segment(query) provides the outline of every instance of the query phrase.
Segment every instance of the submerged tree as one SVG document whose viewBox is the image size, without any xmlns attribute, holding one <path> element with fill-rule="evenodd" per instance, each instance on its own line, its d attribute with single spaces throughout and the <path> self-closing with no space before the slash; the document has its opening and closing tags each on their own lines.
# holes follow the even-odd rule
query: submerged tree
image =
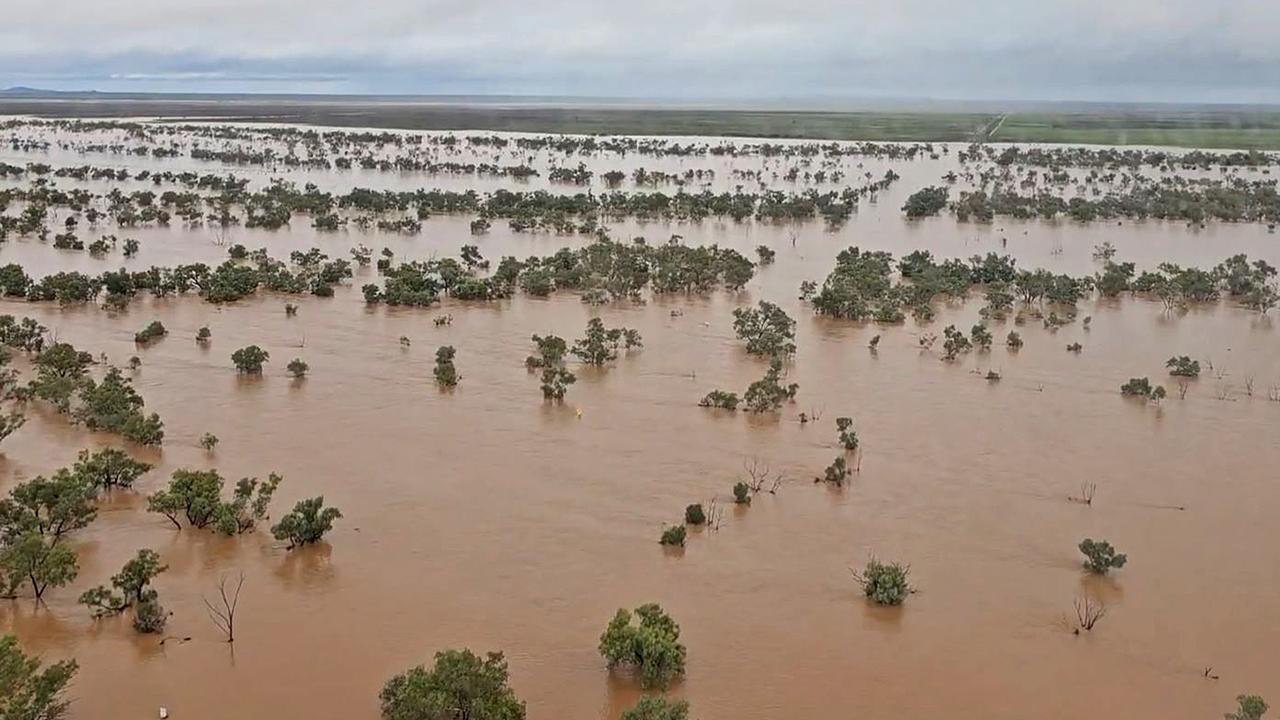
<svg viewBox="0 0 1280 720">
<path fill-rule="evenodd" d="M 1199 376 L 1201 367 L 1199 362 L 1185 355 L 1172 357 L 1166 362 L 1166 366 L 1169 370 L 1170 376 L 1194 378 Z"/>
<path fill-rule="evenodd" d="M 251 531 L 267 515 L 267 508 L 282 479 L 278 474 L 271 473 L 266 481 L 260 481 L 256 478 L 243 478 L 237 482 L 231 500 L 224 501 L 221 497 L 224 480 L 216 470 L 199 471 L 180 469 L 173 473 L 169 486 L 148 496 L 148 510 L 162 514 L 178 529 L 182 528 L 181 519 L 185 519 L 191 527 L 200 528 L 210 527 L 222 534 L 233 535 Z"/>
<path fill-rule="evenodd" d="M 601 636 L 599 649 L 611 669 L 619 666 L 628 667 L 639 673 L 642 687 L 665 687 L 674 679 L 683 675 L 685 670 L 686 648 L 679 641 L 680 627 L 656 604 L 646 604 L 635 609 L 635 617 L 639 620 L 638 624 L 632 624 L 632 613 L 620 608 Z"/>
<path fill-rule="evenodd" d="M 1236 697 L 1237 705 L 1237 710 L 1224 714 L 1224 720 L 1260 720 L 1270 707 L 1261 696 L 1253 695 L 1240 695 Z"/>
<path fill-rule="evenodd" d="M 674 525 L 665 527 L 660 537 L 660 544 L 665 546 L 684 547 L 687 534 L 687 528 L 683 525 Z"/>
<path fill-rule="evenodd" d="M 333 507 L 324 507 L 323 495 L 299 501 L 291 511 L 280 519 L 271 529 L 272 534 L 275 539 L 289 542 L 287 549 L 317 542 L 331 529 L 334 521 L 342 517 L 341 511 Z"/>
<path fill-rule="evenodd" d="M 737 409 L 740 399 L 736 393 L 729 392 L 718 390 L 713 390 L 703 397 L 698 403 L 700 407 L 705 407 L 723 409 L 732 411 Z"/>
<path fill-rule="evenodd" d="M 449 388 L 456 386 L 460 378 L 454 363 L 456 351 L 452 346 L 441 346 L 436 353 L 435 367 L 433 372 L 436 382 L 440 387 Z"/>
<path fill-rule="evenodd" d="M 861 572 L 851 571 L 855 580 L 861 587 L 867 598 L 880 605 L 901 605 L 912 591 L 908 581 L 909 567 L 896 562 L 884 563 L 872 557 Z"/>
<path fill-rule="evenodd" d="M 1086 557 L 1084 565 L 1089 571 L 1098 574 L 1106 574 L 1112 569 L 1122 568 L 1127 563 L 1127 556 L 1121 553 L 1117 553 L 1112 545 L 1106 541 L 1096 541 L 1087 537 L 1079 545 L 1079 549 Z"/>
<path fill-rule="evenodd" d="M 606 328 L 601 318 L 591 318 L 588 322 L 584 337 L 574 342 L 572 353 L 588 364 L 600 366 L 617 358 L 618 349 L 621 346 L 628 350 L 642 346 L 641 336 L 636 330 L 625 328 Z"/>
<path fill-rule="evenodd" d="M 760 413 L 778 410 L 784 401 L 794 399 L 798 388 L 797 382 L 783 386 L 780 381 L 782 369 L 782 362 L 775 358 L 771 363 L 764 377 L 760 380 L 753 382 L 747 389 L 743 397 L 748 410 L 753 413 Z"/>
<path fill-rule="evenodd" d="M 263 364 L 269 360 L 269 353 L 256 345 L 250 345 L 235 351 L 230 358 L 240 374 L 248 374 L 261 375 Z"/>
<path fill-rule="evenodd" d="M 563 400 L 569 385 L 576 383 L 576 375 L 562 367 L 549 366 L 543 369 L 541 376 L 541 383 L 540 387 L 545 399 L 558 401 Z"/>
<path fill-rule="evenodd" d="M 754 355 L 784 358 L 795 353 L 796 347 L 794 343 L 796 322 L 791 318 L 777 305 L 764 301 L 760 301 L 757 308 L 738 308 L 733 311 L 735 332 L 738 338 L 746 343 L 747 352 Z"/>
<path fill-rule="evenodd" d="M 841 444 L 846 450 L 853 451 L 857 449 L 859 445 L 859 439 L 856 430 L 852 429 L 853 422 L 851 418 L 847 417 L 838 417 L 836 420 L 836 426 Z"/>
<path fill-rule="evenodd" d="M 420 665 L 391 678 L 380 691 L 381 713 L 384 720 L 524 720 L 526 706 L 515 695 L 508 683 L 508 666 L 502 653 L 489 653 L 484 660 L 468 650 L 445 650 L 436 654 L 433 666 L 429 670 Z"/>
<path fill-rule="evenodd" d="M 300 379 L 306 376 L 309 370 L 309 364 L 299 358 L 295 358 L 287 364 L 286 369 L 293 378 Z"/>
<path fill-rule="evenodd" d="M 14 597 L 17 591 L 25 585 L 29 586 L 35 598 L 40 601 L 48 588 L 67 585 L 74 580 L 78 573 L 78 565 L 75 553 L 64 544 L 59 544 L 35 531 L 26 531 L 0 547 L 0 597 Z"/>
<path fill-rule="evenodd" d="M 111 589 L 101 585 L 84 592 L 79 598 L 79 602 L 89 607 L 95 618 L 119 614 L 128 609 L 149 602 L 156 602 L 158 595 L 150 586 L 152 580 L 167 569 L 166 565 L 161 564 L 158 554 L 149 549 L 141 549 L 134 558 L 128 561 L 118 573 L 111 578 Z"/>
<path fill-rule="evenodd" d="M 79 453 L 77 461 L 73 467 L 73 472 L 89 483 L 95 490 L 108 491 L 118 488 L 129 489 L 138 478 L 152 468 L 150 464 L 134 459 L 121 450 L 114 448 L 105 448 L 94 453 L 84 449 Z"/>
<path fill-rule="evenodd" d="M 687 720 L 689 712 L 689 705 L 687 701 L 670 699 L 660 696 L 647 696 L 642 698 L 632 707 L 624 711 L 619 720 Z"/>
</svg>

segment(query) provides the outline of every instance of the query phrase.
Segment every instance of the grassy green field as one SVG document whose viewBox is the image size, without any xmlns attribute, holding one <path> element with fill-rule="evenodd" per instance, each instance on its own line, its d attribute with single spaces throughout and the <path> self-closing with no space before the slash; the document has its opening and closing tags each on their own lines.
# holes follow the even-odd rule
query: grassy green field
<svg viewBox="0 0 1280 720">
<path fill-rule="evenodd" d="M 1026 113 L 1009 115 L 989 139 L 994 142 L 1033 142 L 1117 145 L 1157 145 L 1187 147 L 1251 149 L 1280 149 L 1280 112 L 1270 111 L 1129 112 L 1119 111 L 1107 113 Z"/>
<path fill-rule="evenodd" d="M 1238 107 L 1078 106 L 1058 112 L 1029 112 L 857 111 L 833 111 L 717 109 L 576 104 L 475 102 L 434 102 L 409 98 L 202 96 L 153 96 L 136 97 L 62 98 L 0 98 L 0 114 L 25 114 L 46 117 L 104 118 L 154 116 L 176 119 L 191 118 L 422 130 L 515 131 L 541 133 L 740 137 L 894 141 L 968 141 L 1074 143 L 1280 150 L 1280 110 Z"/>
</svg>

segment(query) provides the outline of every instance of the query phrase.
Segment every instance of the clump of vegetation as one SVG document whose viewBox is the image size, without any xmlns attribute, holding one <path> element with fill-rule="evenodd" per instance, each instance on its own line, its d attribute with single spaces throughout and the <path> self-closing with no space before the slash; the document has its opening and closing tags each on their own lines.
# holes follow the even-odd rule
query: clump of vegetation
<svg viewBox="0 0 1280 720">
<path fill-rule="evenodd" d="M 1082 344 L 1078 342 L 1074 342 L 1067 345 L 1066 348 L 1067 351 L 1075 354 L 1079 354 L 1083 348 Z"/>
<path fill-rule="evenodd" d="M 687 720 L 689 712 L 689 705 L 687 701 L 681 700 L 674 700 L 659 696 L 647 696 L 641 698 L 634 706 L 624 711 L 619 720 Z"/>
<path fill-rule="evenodd" d="M 1025 344 L 1020 334 L 1016 331 L 1010 331 L 1006 339 L 1006 344 L 1008 348 L 1015 350 L 1020 349 Z"/>
<path fill-rule="evenodd" d="M 1253 695 L 1240 695 L 1236 697 L 1237 705 L 1237 710 L 1224 714 L 1224 720 L 1260 720 L 1270 707 L 1261 696 Z"/>
<path fill-rule="evenodd" d="M 381 717 L 388 720 L 525 720 L 525 704 L 517 698 L 508 683 L 508 667 L 502 652 L 491 652 L 483 659 L 468 650 L 445 650 L 437 653 L 430 669 L 418 666 L 391 678 L 380 691 Z"/>
<path fill-rule="evenodd" d="M 233 352 L 231 359 L 240 374 L 261 375 L 263 364 L 269 360 L 269 353 L 256 345 L 249 345 Z"/>
<path fill-rule="evenodd" d="M 305 377 L 309 370 L 309 364 L 299 358 L 295 358 L 287 364 L 286 369 L 293 378 L 298 379 Z"/>
<path fill-rule="evenodd" d="M 212 452 L 220 442 L 219 438 L 212 433 L 206 432 L 199 438 L 199 445 L 207 452 Z"/>
<path fill-rule="evenodd" d="M 1185 355 L 1172 357 L 1166 362 L 1166 366 L 1169 370 L 1171 376 L 1194 378 L 1198 377 L 1200 373 L 1201 367 L 1199 362 Z"/>
<path fill-rule="evenodd" d="M 989 350 L 993 342 L 992 335 L 985 325 L 980 323 L 974 325 L 971 330 L 970 337 L 973 345 L 982 350 Z"/>
<path fill-rule="evenodd" d="M 323 495 L 297 502 L 292 511 L 283 516 L 279 522 L 270 529 L 275 539 L 289 542 L 287 549 L 317 542 L 331 529 L 334 521 L 341 518 L 343 514 L 335 507 L 324 507 Z"/>
<path fill-rule="evenodd" d="M 601 318 L 591 318 L 588 322 L 585 336 L 574 343 L 572 353 L 586 363 L 599 366 L 616 359 L 619 348 L 623 347 L 628 350 L 642 346 L 641 336 L 636 330 L 625 328 L 606 328 Z"/>
<path fill-rule="evenodd" d="M 842 455 L 836 457 L 830 465 L 826 468 L 822 477 L 815 478 L 815 482 L 826 482 L 838 486 L 842 486 L 847 480 L 851 473 L 845 457 Z"/>
<path fill-rule="evenodd" d="M 1167 393 L 1163 386 L 1152 386 L 1148 378 L 1145 377 L 1141 378 L 1132 378 L 1121 386 L 1120 390 L 1122 395 L 1129 397 L 1138 397 L 1158 403 L 1158 402 L 1166 397 Z"/>
<path fill-rule="evenodd" d="M 158 554 L 149 549 L 139 550 L 135 557 L 127 562 L 119 572 L 111 578 L 111 588 L 100 585 L 84 592 L 79 599 L 80 603 L 89 607 L 93 616 L 97 618 L 119 614 L 130 608 L 139 608 L 145 603 L 157 603 L 158 594 L 150 585 L 152 580 L 167 569 L 166 565 L 161 564 Z"/>
<path fill-rule="evenodd" d="M 961 353 L 967 352 L 971 349 L 972 345 L 971 341 L 953 325 L 949 325 L 944 330 L 944 358 L 949 361 L 954 360 Z"/>
<path fill-rule="evenodd" d="M 785 386 L 781 384 L 782 362 L 775 358 L 771 363 L 763 379 L 754 382 L 748 387 L 743 397 L 748 410 L 753 413 L 759 413 L 775 411 L 779 409 L 784 401 L 793 400 L 799 387 L 797 383 L 791 383 Z"/>
<path fill-rule="evenodd" d="M 11 635 L 2 635 L 0 639 L 0 691 L 0 718 L 7 720 L 59 720 L 66 717 L 70 702 L 65 697 L 64 693 L 78 669 L 77 663 L 73 660 L 62 661 L 43 668 L 39 658 L 27 656 L 17 644 L 17 639 Z"/>
<path fill-rule="evenodd" d="M 738 394 L 719 390 L 713 390 L 703 397 L 698 403 L 700 407 L 715 408 L 729 410 L 736 410 L 740 401 Z"/>
<path fill-rule="evenodd" d="M 1097 541 L 1087 538 L 1079 543 L 1079 549 L 1086 557 L 1084 565 L 1091 573 L 1106 574 L 1112 569 L 1122 568 L 1127 563 L 1127 556 L 1121 553 L 1117 553 L 1112 545 L 1106 541 Z"/>
<path fill-rule="evenodd" d="M 936 215 L 946 206 L 948 198 L 948 188 L 941 186 L 932 186 L 921 189 L 909 196 L 902 209 L 909 219 L 914 219 Z"/>
<path fill-rule="evenodd" d="M 679 642 L 680 628 L 657 604 L 646 604 L 635 609 L 635 616 L 640 622 L 632 624 L 632 613 L 620 608 L 601 636 L 599 649 L 611 669 L 619 666 L 631 668 L 638 673 L 643 687 L 666 687 L 673 679 L 684 675 L 687 648 Z"/>
<path fill-rule="evenodd" d="M 568 350 L 568 345 L 564 339 L 554 335 L 541 336 L 534 334 L 532 338 L 537 350 L 537 354 L 528 356 L 525 362 L 526 368 L 533 369 L 562 365 Z"/>
<path fill-rule="evenodd" d="M 707 523 L 707 517 L 703 507 L 700 503 L 687 505 L 685 512 L 685 523 L 691 525 L 703 525 Z"/>
<path fill-rule="evenodd" d="M 751 503 L 750 487 L 747 483 L 740 481 L 735 483 L 732 489 L 735 504 L 745 505 Z"/>
<path fill-rule="evenodd" d="M 157 320 L 150 323 L 142 330 L 135 334 L 135 343 L 144 345 L 163 337 L 169 333 L 163 324 Z"/>
<path fill-rule="evenodd" d="M 903 603 L 912 590 L 908 582 L 909 567 L 895 562 L 884 563 L 872 557 L 862 571 L 851 571 L 855 580 L 861 587 L 866 597 L 877 604 L 895 606 Z"/>
<path fill-rule="evenodd" d="M 210 341 L 212 336 L 211 331 L 207 326 L 203 326 L 197 331 L 196 338 L 197 343 L 202 344 L 206 344 Z"/>
<path fill-rule="evenodd" d="M 666 546 L 684 547 L 687 534 L 687 528 L 683 525 L 672 525 L 674 526 L 665 527 L 660 537 L 660 544 Z"/>
<path fill-rule="evenodd" d="M 739 339 L 745 341 L 747 352 L 754 355 L 761 355 L 777 358 L 784 358 L 795 353 L 796 347 L 794 343 L 796 322 L 791 318 L 777 305 L 764 301 L 760 301 L 757 308 L 738 308 L 733 311 L 735 333 Z"/>
<path fill-rule="evenodd" d="M 852 429 L 853 422 L 851 418 L 847 417 L 838 417 L 836 420 L 836 426 L 841 445 L 848 451 L 856 451 L 859 445 L 859 439 L 856 430 Z"/>
<path fill-rule="evenodd" d="M 457 385 L 460 378 L 454 363 L 456 351 L 452 346 L 441 346 L 436 353 L 435 366 L 433 372 L 436 383 L 443 388 L 451 388 Z"/>
<path fill-rule="evenodd" d="M 199 471 L 180 469 L 173 473 L 169 486 L 148 496 L 148 511 L 164 515 L 178 530 L 182 529 L 182 518 L 193 528 L 211 527 L 223 535 L 235 535 L 250 531 L 266 516 L 269 503 L 283 478 L 273 472 L 265 482 L 254 478 L 243 478 L 237 482 L 231 500 L 223 500 L 221 496 L 224 480 L 216 470 Z"/>
<path fill-rule="evenodd" d="M 121 450 L 113 448 L 105 448 L 95 452 L 87 450 L 80 451 L 72 472 L 85 481 L 94 491 L 110 491 L 117 488 L 129 489 L 138 478 L 152 468 L 150 464 L 136 460 Z"/>
</svg>

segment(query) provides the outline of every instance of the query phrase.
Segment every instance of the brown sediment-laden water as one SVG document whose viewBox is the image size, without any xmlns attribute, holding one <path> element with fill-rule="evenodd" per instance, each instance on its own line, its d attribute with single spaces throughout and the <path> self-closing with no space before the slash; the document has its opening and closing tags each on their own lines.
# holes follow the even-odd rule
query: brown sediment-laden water
<svg viewBox="0 0 1280 720">
<path fill-rule="evenodd" d="M 367 306 L 358 288 L 378 275 L 363 267 L 330 298 L 265 293 L 219 306 L 195 297 L 139 298 L 122 310 L 4 300 L 0 312 L 37 318 L 55 336 L 120 364 L 139 355 L 133 384 L 166 424 L 161 448 L 131 447 L 32 402 L 27 424 L 0 446 L 0 489 L 70 464 L 84 447 L 119 446 L 155 466 L 134 488 L 104 500 L 95 523 L 67 539 L 79 556 L 79 578 L 36 603 L 29 597 L 0 602 L 0 629 L 49 660 L 74 656 L 81 666 L 72 688 L 72 718 L 146 717 L 165 705 L 175 718 L 375 718 L 383 681 L 449 647 L 504 651 L 530 718 L 614 718 L 641 694 L 633 679 L 607 671 L 596 644 L 614 610 L 658 601 L 681 625 L 688 675 L 670 689 L 702 720 L 793 718 L 1206 718 L 1225 712 L 1241 692 L 1280 697 L 1280 403 L 1267 397 L 1280 383 L 1279 322 L 1225 300 L 1172 313 L 1148 297 L 1082 300 L 1079 321 L 1055 330 L 1028 322 L 1016 353 L 1002 343 L 1013 322 L 993 323 L 996 347 L 947 363 L 919 346 L 919 334 L 977 322 L 981 297 L 939 304 L 934 321 L 883 326 L 821 318 L 797 296 L 802 280 L 821 282 L 844 247 L 954 257 L 1007 252 L 1022 266 L 1080 275 L 1097 271 L 1094 247 L 1110 241 L 1123 261 L 1210 266 L 1237 252 L 1280 265 L 1280 245 L 1264 224 L 1029 221 L 960 224 L 946 216 L 907 223 L 900 209 L 907 195 L 947 171 L 950 158 L 843 160 L 848 172 L 903 175 L 844 223 L 609 222 L 612 236 L 732 247 L 749 256 L 762 244 L 778 253 L 741 291 L 589 306 L 570 293 L 418 308 Z M 352 229 L 320 234 L 301 221 L 278 231 L 147 226 L 118 232 L 141 241 L 138 257 L 100 259 L 19 237 L 0 245 L 0 263 L 20 262 L 31 274 L 225 260 L 228 243 L 267 248 L 276 257 L 315 246 L 339 258 L 358 242 L 412 259 L 456 255 L 463 244 L 477 244 L 486 257 L 545 255 L 588 238 L 511 232 L 502 221 L 477 239 L 462 216 L 434 216 L 414 236 Z M 228 477 L 284 475 L 271 515 L 318 494 L 344 514 L 322 544 L 288 551 L 264 529 L 232 538 L 173 526 L 145 504 L 176 468 L 210 468 Z M 778 414 L 726 413 L 696 406 L 711 388 L 742 390 L 767 368 L 734 338 L 732 309 L 770 300 L 798 320 L 795 355 L 786 372 L 800 391 Z M 569 362 L 578 377 L 562 404 L 545 402 L 525 363 L 534 333 L 577 339 L 591 316 L 641 331 L 645 346 L 600 369 Z M 94 621 L 75 599 L 147 546 L 170 567 L 154 583 L 171 615 L 164 639 L 135 633 L 125 617 Z M 0 160 L 257 173 L 343 191 L 356 185 L 441 186 L 408 173 L 254 170 L 188 160 L 4 151 Z M 849 575 L 873 556 L 908 563 L 915 592 L 901 608 L 871 606 Z M 223 576 L 246 575 L 233 647 L 222 642 L 203 605 Z M 843 488 L 812 482 L 838 452 L 835 417 L 852 416 L 861 442 L 859 469 Z M 657 536 L 692 503 L 714 500 L 724 512 L 718 529 L 693 528 L 683 551 L 660 548 Z M 715 167 L 717 187 L 730 188 L 729 167 L 764 166 L 761 158 L 624 158 L 622 169 Z M 1130 560 L 1106 578 L 1084 574 L 1076 546 L 1084 537 L 1107 538 Z M 735 507 L 730 491 L 752 460 L 786 479 L 776 492 Z M 1144 375 L 1172 389 L 1159 406 L 1121 398 L 1118 385 Z M 455 346 L 460 385 L 442 392 L 431 381 L 436 347 Z M 1109 608 L 1093 632 L 1074 635 L 1073 599 L 1088 594 Z M 237 375 L 229 354 L 254 343 L 271 353 L 262 378 Z M 1181 398 L 1164 362 L 1185 353 L 1206 365 Z M 133 333 L 159 319 L 170 334 L 141 349 Z M 311 365 L 306 379 L 290 379 L 284 365 L 297 356 Z M 512 182 L 452 179 L 453 187 L 493 189 Z M 1071 501 L 1085 482 L 1097 484 L 1092 505 Z M 197 446 L 206 431 L 221 439 L 212 453 Z M 211 328 L 211 343 L 193 341 L 200 326 Z"/>
</svg>

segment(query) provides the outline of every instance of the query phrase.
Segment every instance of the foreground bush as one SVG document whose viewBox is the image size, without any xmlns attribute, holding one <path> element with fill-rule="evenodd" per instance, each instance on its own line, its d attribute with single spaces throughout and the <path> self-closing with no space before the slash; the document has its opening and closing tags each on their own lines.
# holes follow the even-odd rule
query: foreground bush
<svg viewBox="0 0 1280 720">
<path fill-rule="evenodd" d="M 525 704 L 518 700 L 508 684 L 508 668 L 502 653 L 490 653 L 483 660 L 469 650 L 446 650 L 436 654 L 431 670 L 418 666 L 389 680 L 380 693 L 381 715 L 386 720 L 524 720 Z"/>
</svg>

